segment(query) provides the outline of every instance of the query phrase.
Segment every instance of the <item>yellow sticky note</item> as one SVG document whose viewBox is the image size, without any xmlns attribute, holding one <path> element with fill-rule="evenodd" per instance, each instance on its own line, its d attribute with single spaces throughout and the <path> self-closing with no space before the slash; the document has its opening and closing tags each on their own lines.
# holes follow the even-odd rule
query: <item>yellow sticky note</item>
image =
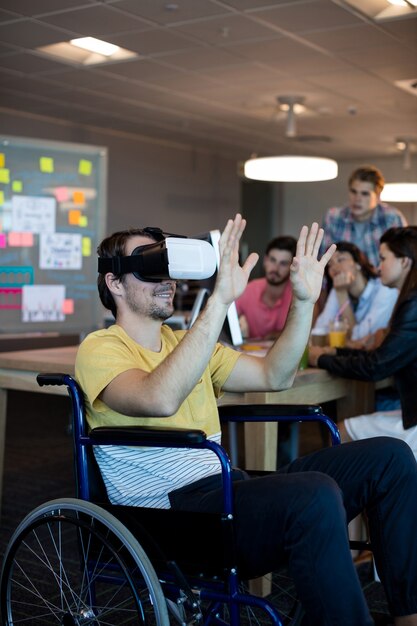
<svg viewBox="0 0 417 626">
<path fill-rule="evenodd" d="M 54 162 L 53 158 L 49 157 L 40 157 L 39 162 L 40 167 L 40 171 L 44 173 L 53 173 L 54 171 Z"/>
<path fill-rule="evenodd" d="M 0 205 L 3 205 L 4 203 L 5 198 L 4 197 L 4 192 L 0 190 Z"/>
<path fill-rule="evenodd" d="M 91 175 L 92 171 L 92 162 L 88 160 L 82 159 L 79 162 L 79 164 L 78 171 L 80 175 L 84 175 L 87 176 Z"/>
<path fill-rule="evenodd" d="M 78 225 L 81 227 L 87 227 L 88 225 L 88 217 L 84 215 L 80 216 Z"/>
<path fill-rule="evenodd" d="M 7 184 L 10 182 L 10 170 L 6 168 L 0 168 L 0 183 L 4 183 Z"/>
<path fill-rule="evenodd" d="M 83 237 L 82 240 L 82 256 L 86 257 L 91 256 L 91 238 L 89 237 Z"/>
<path fill-rule="evenodd" d="M 70 210 L 68 213 L 68 223 L 71 225 L 79 225 L 79 221 L 81 216 L 81 211 L 79 210 Z"/>
<path fill-rule="evenodd" d="M 74 191 L 73 194 L 73 202 L 76 204 L 85 204 L 85 199 L 84 192 L 80 191 Z"/>
<path fill-rule="evenodd" d="M 4 168 L 6 162 L 6 158 L 4 153 L 0 153 L 0 168 Z"/>
<path fill-rule="evenodd" d="M 13 182 L 12 180 L 12 188 L 13 192 L 17 193 L 22 192 L 23 188 L 23 184 L 22 181 L 18 180 L 14 180 Z"/>
</svg>

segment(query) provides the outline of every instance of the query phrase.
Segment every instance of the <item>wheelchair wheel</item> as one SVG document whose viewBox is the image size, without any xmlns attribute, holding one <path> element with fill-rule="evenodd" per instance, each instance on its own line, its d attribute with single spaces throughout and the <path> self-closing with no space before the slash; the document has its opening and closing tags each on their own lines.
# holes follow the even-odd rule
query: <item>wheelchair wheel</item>
<svg viewBox="0 0 417 626">
<path fill-rule="evenodd" d="M 11 538 L 4 558 L 0 584 L 2 623 L 6 626 L 29 624 L 36 626 L 58 625 L 63 626 L 90 626 L 135 624 L 169 626 L 166 602 L 157 576 L 148 558 L 138 542 L 120 521 L 103 509 L 93 504 L 78 499 L 60 499 L 48 502 L 34 510 L 21 522 Z"/>
</svg>

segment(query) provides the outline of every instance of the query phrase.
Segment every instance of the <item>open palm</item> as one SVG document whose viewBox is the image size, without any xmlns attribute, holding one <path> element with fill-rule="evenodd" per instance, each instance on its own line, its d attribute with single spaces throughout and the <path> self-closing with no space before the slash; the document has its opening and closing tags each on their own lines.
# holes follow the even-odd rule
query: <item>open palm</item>
<svg viewBox="0 0 417 626">
<path fill-rule="evenodd" d="M 293 290 L 293 294 L 297 299 L 310 302 L 315 303 L 320 295 L 325 267 L 331 257 L 336 250 L 336 246 L 332 244 L 319 261 L 317 258 L 321 242 L 323 238 L 323 230 L 319 228 L 317 223 L 313 223 L 310 229 L 305 225 L 301 230 L 297 245 L 296 255 L 293 260 L 291 267 L 291 279 Z"/>
</svg>

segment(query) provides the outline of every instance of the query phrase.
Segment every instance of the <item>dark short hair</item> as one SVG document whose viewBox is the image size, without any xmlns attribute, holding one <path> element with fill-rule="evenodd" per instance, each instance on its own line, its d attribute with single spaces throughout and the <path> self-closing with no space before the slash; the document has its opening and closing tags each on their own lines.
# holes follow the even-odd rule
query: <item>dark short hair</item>
<svg viewBox="0 0 417 626">
<path fill-rule="evenodd" d="M 400 304 L 408 295 L 412 291 L 417 290 L 417 226 L 408 226 L 406 227 L 392 227 L 385 232 L 380 239 L 380 244 L 384 243 L 396 257 L 401 258 L 408 257 L 411 261 L 411 267 L 401 290 L 395 307 L 394 312 Z"/>
<path fill-rule="evenodd" d="M 336 245 L 337 247 L 336 252 L 348 252 L 352 257 L 355 263 L 359 264 L 363 275 L 368 280 L 372 278 L 376 278 L 378 275 L 378 271 L 376 267 L 372 265 L 367 256 L 359 247 L 352 243 L 347 241 L 339 241 Z M 325 270 L 329 290 L 333 287 L 333 282 L 329 273 L 329 266 L 327 263 Z"/>
<path fill-rule="evenodd" d="M 296 249 L 297 241 L 294 237 L 290 236 L 280 236 L 271 240 L 268 244 L 265 251 L 266 256 L 272 249 L 286 250 L 290 252 L 293 257 L 294 257 L 296 253 Z"/>
<path fill-rule="evenodd" d="M 135 236 L 143 236 L 156 241 L 156 238 L 149 233 L 142 229 L 136 228 L 131 228 L 126 230 L 116 232 L 104 239 L 97 248 L 98 257 L 107 258 L 121 256 L 125 256 L 126 246 L 129 239 Z M 100 300 L 105 308 L 111 311 L 111 312 L 116 319 L 117 309 L 113 296 L 107 286 L 105 278 L 105 274 L 98 274 L 97 283 Z M 115 277 L 123 282 L 125 274 L 115 274 Z"/>
<path fill-rule="evenodd" d="M 372 183 L 373 186 L 376 193 L 381 193 L 384 187 L 385 181 L 384 177 L 379 169 L 371 165 L 363 165 L 353 171 L 349 178 L 348 182 L 349 188 L 355 180 Z"/>
</svg>

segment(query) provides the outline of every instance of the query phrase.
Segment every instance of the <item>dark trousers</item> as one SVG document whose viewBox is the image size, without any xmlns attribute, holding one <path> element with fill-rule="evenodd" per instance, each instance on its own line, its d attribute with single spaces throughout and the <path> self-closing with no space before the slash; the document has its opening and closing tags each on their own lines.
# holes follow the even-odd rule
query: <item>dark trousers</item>
<svg viewBox="0 0 417 626">
<path fill-rule="evenodd" d="M 234 481 L 236 532 L 239 565 L 260 575 L 272 571 L 287 562 L 311 626 L 368 626 L 373 623 L 368 611 L 349 549 L 347 523 L 363 511 L 367 513 L 371 541 L 378 572 L 385 589 L 391 612 L 396 616 L 417 613 L 417 464 L 408 445 L 397 439 L 381 437 L 344 444 L 333 448 L 327 448 L 296 460 L 270 476 Z M 200 481 L 170 494 L 172 508 L 185 510 L 218 511 L 221 507 L 221 490 L 209 479 L 208 484 Z"/>
</svg>

